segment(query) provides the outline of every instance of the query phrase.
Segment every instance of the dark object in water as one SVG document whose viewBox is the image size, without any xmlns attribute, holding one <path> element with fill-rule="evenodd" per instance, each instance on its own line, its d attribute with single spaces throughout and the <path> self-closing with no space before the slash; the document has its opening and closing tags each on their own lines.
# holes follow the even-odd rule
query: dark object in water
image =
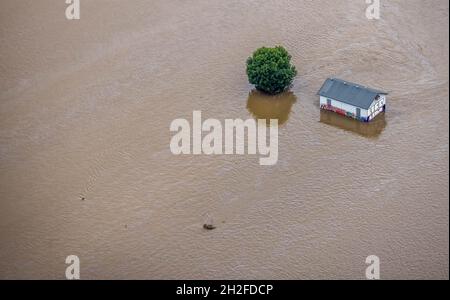
<svg viewBox="0 0 450 300">
<path fill-rule="evenodd" d="M 206 222 L 203 226 L 204 229 L 208 230 L 212 230 L 216 228 L 216 227 L 211 224 L 206 224 Z"/>
</svg>

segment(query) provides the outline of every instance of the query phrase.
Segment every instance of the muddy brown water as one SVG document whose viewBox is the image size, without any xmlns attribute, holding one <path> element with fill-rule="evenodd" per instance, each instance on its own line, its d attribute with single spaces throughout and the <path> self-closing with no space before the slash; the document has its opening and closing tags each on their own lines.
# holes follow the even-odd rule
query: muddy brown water
<svg viewBox="0 0 450 300">
<path fill-rule="evenodd" d="M 335 278 L 364 279 L 366 256 L 374 254 L 381 258 L 381 276 L 385 279 L 448 279 L 449 230 L 448 15 L 448 0 L 382 1 L 381 20 L 370 21 L 365 18 L 366 1 L 340 0 L 298 1 L 118 0 L 81 1 L 81 21 L 66 21 L 64 1 L 1 0 L 0 11 L 0 278 L 65 278 L 65 256 L 79 255 L 83 279 L 312 279 Z M 242 118 L 276 116 L 280 118 L 279 161 L 274 167 L 259 166 L 257 156 L 173 156 L 169 149 L 169 123 L 176 118 L 191 118 L 193 110 L 202 110 L 203 118 Z M 371 128 L 320 112 L 316 92 L 328 75 L 390 91 L 387 113 Z M 245 76 L 245 60 L 257 47 L 283 44 L 291 54 L 299 73 L 290 92 L 273 104 L 254 93 Z M 216 229 L 208 232 L 202 228 L 206 214 L 213 218 Z"/>
</svg>

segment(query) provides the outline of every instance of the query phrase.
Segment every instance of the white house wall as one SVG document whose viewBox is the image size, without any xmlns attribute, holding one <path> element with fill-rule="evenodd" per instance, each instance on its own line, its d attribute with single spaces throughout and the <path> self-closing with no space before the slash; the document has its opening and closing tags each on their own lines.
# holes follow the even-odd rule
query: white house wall
<svg viewBox="0 0 450 300">
<path fill-rule="evenodd" d="M 331 101 L 331 106 L 341 109 L 346 110 L 344 111 L 350 112 L 356 115 L 356 109 L 358 108 L 352 105 L 341 102 L 333 99 L 320 96 L 320 105 L 327 105 L 327 99 L 330 99 Z M 368 117 L 368 110 L 360 108 L 361 113 L 361 117 Z"/>
<path fill-rule="evenodd" d="M 378 104 L 378 108 L 381 107 L 383 107 L 386 103 L 386 96 L 384 95 L 380 95 L 380 98 L 377 100 L 373 101 L 373 102 L 369 108 L 369 111 L 374 110 L 377 108 L 377 104 Z"/>
<path fill-rule="evenodd" d="M 380 95 L 380 97 L 378 100 L 374 100 L 368 110 L 368 116 L 370 116 L 370 120 L 374 118 L 380 113 L 383 111 L 383 106 L 386 105 L 386 95 Z"/>
</svg>

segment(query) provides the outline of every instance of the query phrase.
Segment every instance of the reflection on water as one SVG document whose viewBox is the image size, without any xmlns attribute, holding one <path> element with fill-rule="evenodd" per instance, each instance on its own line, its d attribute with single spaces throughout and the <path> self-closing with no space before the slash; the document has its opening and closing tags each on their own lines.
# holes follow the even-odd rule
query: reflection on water
<svg viewBox="0 0 450 300">
<path fill-rule="evenodd" d="M 351 131 L 365 137 L 372 138 L 378 137 L 385 128 L 387 124 L 385 117 L 385 113 L 379 114 L 375 119 L 368 123 L 361 122 L 357 120 L 348 117 L 342 116 L 336 113 L 329 111 L 321 110 L 320 115 L 320 122 L 346 130 Z"/>
<path fill-rule="evenodd" d="M 278 124 L 281 125 L 285 123 L 288 119 L 291 111 L 292 105 L 296 102 L 297 98 L 293 92 L 287 91 L 277 95 L 268 95 L 261 92 L 257 90 L 252 90 L 249 94 L 247 104 L 247 108 L 252 115 L 257 119 L 266 119 L 267 124 L 269 124 L 271 119 L 278 119 Z"/>
</svg>

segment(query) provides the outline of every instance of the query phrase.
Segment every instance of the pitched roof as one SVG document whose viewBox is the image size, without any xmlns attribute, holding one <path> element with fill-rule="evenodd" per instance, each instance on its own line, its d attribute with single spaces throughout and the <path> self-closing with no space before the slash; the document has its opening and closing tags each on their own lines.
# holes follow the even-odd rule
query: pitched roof
<svg viewBox="0 0 450 300">
<path fill-rule="evenodd" d="M 318 92 L 318 95 L 336 100 L 358 107 L 365 109 L 368 109 L 377 95 L 387 95 L 388 93 L 370 88 L 357 84 L 335 78 L 328 78 Z"/>
</svg>

